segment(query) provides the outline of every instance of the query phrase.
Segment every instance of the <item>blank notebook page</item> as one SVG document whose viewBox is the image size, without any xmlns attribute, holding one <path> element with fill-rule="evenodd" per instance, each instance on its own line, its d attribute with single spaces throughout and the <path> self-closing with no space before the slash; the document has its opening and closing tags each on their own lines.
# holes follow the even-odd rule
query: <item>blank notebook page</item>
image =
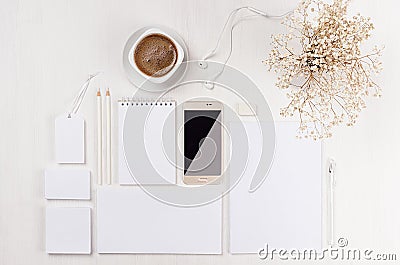
<svg viewBox="0 0 400 265">
<path fill-rule="evenodd" d="M 176 183 L 176 169 L 175 165 L 176 161 L 175 146 L 175 102 L 158 102 L 156 106 L 154 102 L 140 102 L 131 101 L 127 102 L 119 102 L 119 182 L 121 185 L 150 184 L 166 185 Z"/>
<path fill-rule="evenodd" d="M 256 253 L 267 244 L 270 248 L 301 249 L 308 248 L 321 249 L 322 240 L 321 176 L 321 143 L 310 140 L 295 139 L 298 124 L 290 122 L 279 122 L 275 123 L 276 137 L 276 147 L 274 160 L 268 176 L 260 188 L 253 193 L 248 192 L 251 181 L 260 158 L 261 146 L 261 135 L 256 122 L 245 122 L 244 126 L 248 135 L 249 147 L 249 158 L 247 168 L 240 182 L 230 193 L 229 199 L 230 209 L 230 253 Z M 243 141 L 237 138 L 239 126 L 232 124 L 232 141 Z M 231 172 L 237 172 L 241 170 L 235 167 L 236 161 L 232 161 Z M 232 152 L 240 152 L 240 150 L 232 150 Z"/>
</svg>

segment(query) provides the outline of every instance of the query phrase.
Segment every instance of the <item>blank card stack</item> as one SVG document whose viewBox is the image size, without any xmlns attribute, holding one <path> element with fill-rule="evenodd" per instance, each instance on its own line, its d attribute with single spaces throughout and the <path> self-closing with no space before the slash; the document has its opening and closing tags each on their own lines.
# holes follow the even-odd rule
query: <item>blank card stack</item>
<svg viewBox="0 0 400 265">
<path fill-rule="evenodd" d="M 91 209 L 88 207 L 52 207 L 46 207 L 46 252 L 50 254 L 91 254 Z M 48 200 L 90 200 L 90 171 L 85 169 L 69 168 L 54 168 L 50 169 L 46 169 L 44 173 L 45 185 L 45 198 Z"/>
</svg>

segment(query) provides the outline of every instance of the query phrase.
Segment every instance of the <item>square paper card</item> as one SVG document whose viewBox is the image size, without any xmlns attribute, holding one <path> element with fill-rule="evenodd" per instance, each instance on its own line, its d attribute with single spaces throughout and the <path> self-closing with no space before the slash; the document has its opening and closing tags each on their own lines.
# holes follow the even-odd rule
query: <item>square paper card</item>
<svg viewBox="0 0 400 265">
<path fill-rule="evenodd" d="M 91 254 L 91 209 L 87 207 L 81 208 L 52 207 L 46 209 L 46 252 L 50 254 Z"/>
</svg>

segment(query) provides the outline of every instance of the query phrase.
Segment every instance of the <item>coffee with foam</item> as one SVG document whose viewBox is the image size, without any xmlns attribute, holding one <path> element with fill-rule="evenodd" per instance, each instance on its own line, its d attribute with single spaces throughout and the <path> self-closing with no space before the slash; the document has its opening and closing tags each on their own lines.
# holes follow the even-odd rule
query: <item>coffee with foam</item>
<svg viewBox="0 0 400 265">
<path fill-rule="evenodd" d="M 174 67 L 177 62 L 178 54 L 177 48 L 172 40 L 164 35 L 160 34 L 151 34 L 142 39 L 137 45 L 134 52 L 134 61 L 138 69 L 143 73 L 148 76 L 155 77 L 161 77 L 169 73 Z"/>
</svg>

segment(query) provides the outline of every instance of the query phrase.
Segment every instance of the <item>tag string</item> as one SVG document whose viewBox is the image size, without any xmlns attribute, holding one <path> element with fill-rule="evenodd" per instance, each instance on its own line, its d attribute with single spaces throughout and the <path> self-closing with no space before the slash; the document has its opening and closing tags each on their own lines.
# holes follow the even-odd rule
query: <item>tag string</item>
<svg viewBox="0 0 400 265">
<path fill-rule="evenodd" d="M 77 113 L 85 97 L 87 91 L 90 84 L 90 81 L 95 77 L 101 73 L 99 72 L 96 73 L 92 75 L 89 75 L 89 77 L 81 87 L 81 88 L 78 94 L 75 98 L 68 113 L 68 118 L 71 118 L 71 115 Z"/>
</svg>

